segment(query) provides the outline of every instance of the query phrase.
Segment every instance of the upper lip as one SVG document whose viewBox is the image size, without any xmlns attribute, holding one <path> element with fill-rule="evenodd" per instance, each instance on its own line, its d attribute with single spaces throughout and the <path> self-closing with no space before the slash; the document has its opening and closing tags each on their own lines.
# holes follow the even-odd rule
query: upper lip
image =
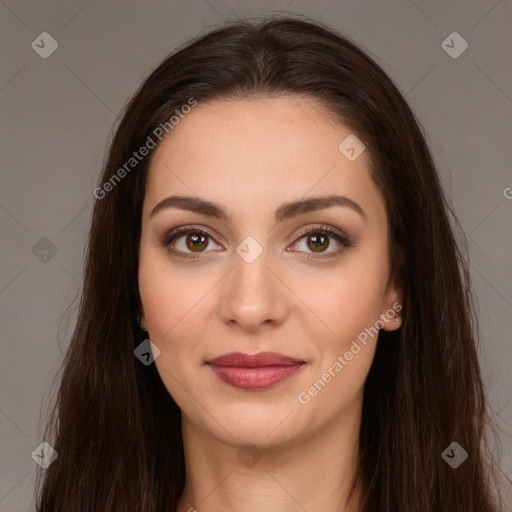
<svg viewBox="0 0 512 512">
<path fill-rule="evenodd" d="M 300 360 L 274 352 L 261 352 L 253 355 L 237 352 L 231 352 L 208 361 L 208 364 L 219 366 L 246 367 L 259 367 L 276 366 L 300 364 L 305 362 Z"/>
</svg>

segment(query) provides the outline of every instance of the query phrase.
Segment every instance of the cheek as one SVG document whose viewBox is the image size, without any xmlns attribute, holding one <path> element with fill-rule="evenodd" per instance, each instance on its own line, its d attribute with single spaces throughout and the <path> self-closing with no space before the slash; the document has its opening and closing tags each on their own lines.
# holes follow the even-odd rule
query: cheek
<svg viewBox="0 0 512 512">
<path fill-rule="evenodd" d="M 381 266 L 377 264 L 371 272 L 366 261 L 364 272 L 356 272 L 352 266 L 353 273 L 344 273 L 329 284 L 311 309 L 319 312 L 318 316 L 330 330 L 323 330 L 327 335 L 318 336 L 318 331 L 310 330 L 308 336 L 316 346 L 318 362 L 312 369 L 312 376 L 304 385 L 298 398 L 301 404 L 311 401 L 313 409 L 321 416 L 321 411 L 329 410 L 332 415 L 347 408 L 361 393 L 375 354 L 379 331 L 379 327 L 376 323 L 380 316 L 386 275 L 381 275 Z"/>
<path fill-rule="evenodd" d="M 334 335 L 342 345 L 348 343 L 367 327 L 373 326 L 381 314 L 387 278 L 387 258 L 366 258 L 362 255 L 358 255 L 345 262 L 337 271 L 317 281 L 313 292 L 311 287 L 303 289 L 301 295 L 317 316 L 329 329 L 330 334 L 327 339 L 332 340 Z"/>
<path fill-rule="evenodd" d="M 201 353 L 194 353 L 199 350 L 192 341 L 199 339 L 206 323 L 200 319 L 201 313 L 201 298 L 207 292 L 200 286 L 191 286 L 191 279 L 179 279 L 179 273 L 170 273 L 167 266 L 158 261 L 158 258 L 141 258 L 139 270 L 139 289 L 150 340 L 159 348 L 160 352 L 154 363 L 167 390 L 181 408 L 186 402 L 187 396 L 183 389 L 191 389 L 191 384 L 188 378 L 195 373 L 195 366 L 201 358 Z M 194 280 L 195 285 L 200 284 Z"/>
<path fill-rule="evenodd" d="M 174 388 L 174 376 L 180 381 L 186 381 L 189 374 L 193 373 L 201 364 L 205 356 L 203 347 L 198 341 L 205 337 L 205 326 L 212 325 L 210 313 L 211 307 L 211 293 L 218 280 L 215 274 L 209 270 L 198 271 L 191 277 L 190 270 L 173 265 L 155 249 L 142 249 L 139 267 L 139 290 L 151 341 L 160 349 L 160 355 L 155 361 L 163 380 L 170 391 Z M 215 333 L 210 330 L 208 335 L 214 337 Z"/>
<path fill-rule="evenodd" d="M 174 331 L 178 328 L 182 320 L 186 320 L 187 315 L 194 314 L 194 308 L 200 301 L 205 292 L 208 285 L 208 280 L 191 279 L 190 275 L 172 266 L 164 250 L 142 245 L 141 247 L 138 278 L 140 295 L 146 321 L 150 328 L 150 333 L 154 336 L 155 341 L 166 333 L 171 336 Z"/>
</svg>

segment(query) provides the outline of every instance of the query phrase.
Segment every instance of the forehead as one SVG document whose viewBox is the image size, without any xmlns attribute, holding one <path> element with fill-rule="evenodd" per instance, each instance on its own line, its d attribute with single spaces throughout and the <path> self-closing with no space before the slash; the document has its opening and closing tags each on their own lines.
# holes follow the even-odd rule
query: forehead
<svg viewBox="0 0 512 512">
<path fill-rule="evenodd" d="M 219 161 L 224 157 L 237 158 L 235 165 L 253 158 L 256 150 L 259 156 L 258 160 L 276 162 L 279 158 L 285 162 L 291 158 L 306 162 L 335 155 L 338 150 L 336 142 L 340 137 L 351 132 L 340 124 L 334 124 L 325 110 L 313 99 L 300 96 L 280 96 L 273 98 L 243 99 L 225 99 L 200 103 L 175 126 L 158 147 L 154 159 L 168 158 L 171 152 L 175 153 L 175 160 L 191 161 L 214 157 Z M 186 155 L 186 150 L 192 147 L 194 151 Z M 228 170 L 231 167 L 227 161 L 224 166 Z M 326 140 L 320 147 L 319 143 L 321 139 Z"/>
<path fill-rule="evenodd" d="M 172 193 L 197 195 L 240 208 L 262 208 L 267 204 L 287 199 L 294 200 L 305 196 L 337 193 L 348 196 L 360 203 L 376 203 L 367 207 L 372 215 L 383 215 L 384 202 L 370 175 L 369 156 L 365 150 L 352 162 L 340 151 L 339 146 L 347 137 L 355 135 L 345 126 L 336 122 L 315 99 L 294 95 L 271 98 L 216 100 L 199 104 L 182 118 L 156 148 L 149 170 L 146 191 L 145 212 L 164 197 Z"/>
</svg>

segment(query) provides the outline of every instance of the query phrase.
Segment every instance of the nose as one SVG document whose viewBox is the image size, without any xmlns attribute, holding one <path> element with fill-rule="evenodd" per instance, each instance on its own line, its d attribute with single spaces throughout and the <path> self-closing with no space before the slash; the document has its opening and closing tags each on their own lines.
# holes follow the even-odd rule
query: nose
<svg viewBox="0 0 512 512">
<path fill-rule="evenodd" d="M 288 306 L 286 298 L 290 292 L 277 275 L 277 272 L 270 268 L 270 257 L 264 252 L 250 264 L 237 254 L 233 254 L 234 267 L 223 281 L 220 314 L 224 323 L 237 325 L 242 330 L 248 332 L 255 332 L 264 325 L 273 324 L 279 325 L 283 322 L 288 312 Z"/>
</svg>

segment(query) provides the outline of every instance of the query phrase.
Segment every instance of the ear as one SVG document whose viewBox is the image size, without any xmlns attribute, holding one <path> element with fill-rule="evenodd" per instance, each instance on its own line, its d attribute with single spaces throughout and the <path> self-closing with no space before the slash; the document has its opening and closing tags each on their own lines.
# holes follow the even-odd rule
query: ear
<svg viewBox="0 0 512 512">
<path fill-rule="evenodd" d="M 141 327 L 142 330 L 147 331 L 147 327 L 144 316 L 144 313 L 140 310 L 137 315 L 137 319 L 140 327 Z"/>
<path fill-rule="evenodd" d="M 143 331 L 147 331 L 147 324 L 146 324 L 144 316 L 139 317 L 141 318 L 140 322 L 140 326 Z"/>
<path fill-rule="evenodd" d="M 394 331 L 401 327 L 402 321 L 402 313 L 404 298 L 403 274 L 404 262 L 404 254 L 401 249 L 398 253 L 394 274 L 388 284 L 384 300 L 384 311 L 381 312 L 381 319 L 384 321 L 383 330 L 390 331 Z"/>
</svg>

